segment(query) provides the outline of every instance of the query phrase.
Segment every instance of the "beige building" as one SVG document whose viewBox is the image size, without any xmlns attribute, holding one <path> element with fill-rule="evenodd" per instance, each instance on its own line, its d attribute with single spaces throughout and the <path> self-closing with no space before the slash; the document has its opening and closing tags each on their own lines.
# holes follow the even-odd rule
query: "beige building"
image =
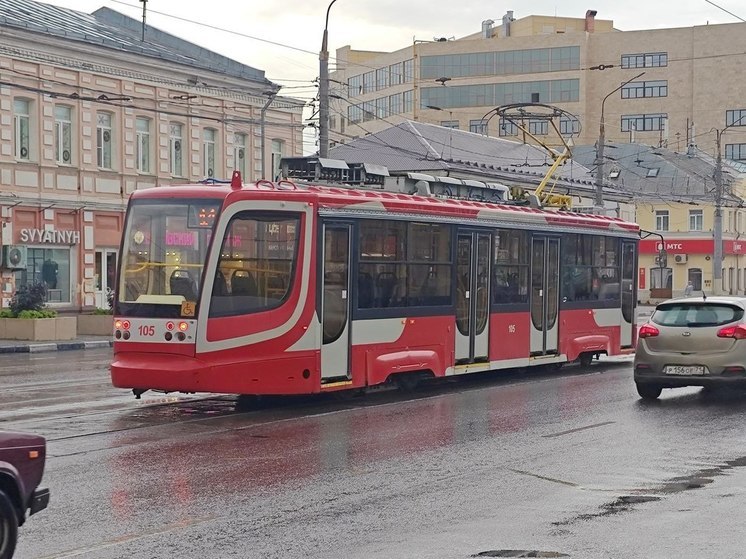
<svg viewBox="0 0 746 559">
<path fill-rule="evenodd" d="M 746 23 L 628 31 L 615 30 L 611 20 L 596 19 L 596 12 L 589 10 L 584 18 L 533 16 L 515 19 L 510 11 L 497 26 L 490 19 L 482 23 L 482 32 L 456 40 L 417 41 L 392 53 L 356 51 L 347 46 L 337 50 L 337 71 L 332 74 L 330 139 L 337 144 L 373 132 L 405 119 L 416 120 L 473 131 L 518 138 L 516 128 L 489 113 L 497 106 L 521 102 L 539 102 L 558 106 L 578 117 L 578 123 L 568 118 L 557 124 L 565 135 L 573 135 L 579 145 L 597 141 L 603 107 L 606 141 L 634 141 L 684 151 L 691 143 L 712 154 L 715 148 L 715 135 L 711 130 L 733 125 L 723 137 L 723 156 L 733 159 L 746 159 L 746 104 L 743 100 L 743 65 L 746 60 Z M 530 123 L 531 131 L 551 141 L 551 128 L 540 122 Z M 620 84 L 631 79 L 630 83 L 619 89 Z"/>
<path fill-rule="evenodd" d="M 63 310 L 106 306 L 106 290 L 113 287 L 124 212 L 129 194 L 136 190 L 208 178 L 229 179 L 235 168 L 249 181 L 278 174 L 281 157 L 302 155 L 302 101 L 277 96 L 278 86 L 266 78 L 263 71 L 239 63 L 151 27 L 142 30 L 141 23 L 106 8 L 87 14 L 27 0 L 4 0 L 0 5 L 0 217 L 2 221 L 2 305 L 7 306 L 17 285 L 44 282 L 49 306 Z"/>
</svg>

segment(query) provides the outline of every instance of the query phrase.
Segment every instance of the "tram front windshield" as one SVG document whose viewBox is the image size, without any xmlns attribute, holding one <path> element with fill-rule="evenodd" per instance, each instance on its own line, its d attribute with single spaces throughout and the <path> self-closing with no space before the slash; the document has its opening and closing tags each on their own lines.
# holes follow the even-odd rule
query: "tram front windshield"
<svg viewBox="0 0 746 559">
<path fill-rule="evenodd" d="M 134 201 L 129 207 L 125 226 L 121 270 L 117 301 L 117 311 L 119 315 L 134 316 L 186 317 L 195 315 L 202 282 L 202 277 L 210 242 L 221 204 L 220 200 L 160 199 Z"/>
</svg>

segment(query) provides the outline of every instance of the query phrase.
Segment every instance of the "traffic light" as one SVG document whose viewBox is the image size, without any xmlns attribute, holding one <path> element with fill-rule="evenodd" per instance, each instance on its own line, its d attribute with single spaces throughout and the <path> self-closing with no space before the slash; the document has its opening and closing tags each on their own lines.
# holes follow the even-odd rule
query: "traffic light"
<svg viewBox="0 0 746 559">
<path fill-rule="evenodd" d="M 667 267 L 667 254 L 665 250 L 660 250 L 658 254 L 659 255 L 655 257 L 655 264 L 659 266 L 660 268 L 664 268 Z"/>
</svg>

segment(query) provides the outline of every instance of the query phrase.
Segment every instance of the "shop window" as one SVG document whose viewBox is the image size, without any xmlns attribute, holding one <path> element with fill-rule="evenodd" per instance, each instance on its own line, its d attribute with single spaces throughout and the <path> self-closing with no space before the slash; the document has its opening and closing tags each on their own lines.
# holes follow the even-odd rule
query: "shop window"
<svg viewBox="0 0 746 559">
<path fill-rule="evenodd" d="M 71 280 L 70 249 L 54 248 L 28 248 L 28 264 L 26 269 L 15 272 L 16 288 L 41 282 L 46 287 L 46 301 L 51 304 L 58 303 L 71 303 L 71 293 L 70 284 Z"/>
</svg>

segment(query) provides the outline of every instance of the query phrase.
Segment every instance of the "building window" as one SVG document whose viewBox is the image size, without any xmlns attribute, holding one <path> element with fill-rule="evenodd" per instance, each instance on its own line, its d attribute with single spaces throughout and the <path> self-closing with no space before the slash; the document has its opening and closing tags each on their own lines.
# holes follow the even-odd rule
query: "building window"
<svg viewBox="0 0 746 559">
<path fill-rule="evenodd" d="M 183 160 L 182 151 L 183 145 L 182 131 L 183 127 L 181 124 L 171 123 L 169 127 L 170 164 L 170 172 L 173 177 L 183 177 Z"/>
<path fill-rule="evenodd" d="M 414 59 L 403 60 L 403 76 L 404 78 L 403 83 L 412 83 L 414 80 Z"/>
<path fill-rule="evenodd" d="M 703 231 L 703 210 L 689 210 L 689 231 Z"/>
<path fill-rule="evenodd" d="M 529 133 L 533 135 L 548 135 L 548 122 L 544 120 L 530 120 L 528 124 Z"/>
<path fill-rule="evenodd" d="M 30 135 L 31 129 L 30 122 L 31 118 L 30 114 L 31 106 L 31 101 L 23 99 L 16 99 L 14 102 L 14 135 L 15 157 L 20 160 L 29 161 L 31 157 L 30 144 Z"/>
<path fill-rule="evenodd" d="M 147 173 L 151 172 L 150 125 L 150 119 L 142 117 L 136 117 L 136 148 L 137 170 L 142 173 Z"/>
<path fill-rule="evenodd" d="M 271 165 L 273 181 L 280 177 L 281 169 L 281 160 L 283 156 L 285 143 L 283 140 L 274 139 L 272 140 L 271 153 Z"/>
<path fill-rule="evenodd" d="M 699 268 L 690 268 L 688 271 L 688 281 L 692 282 L 694 291 L 702 291 L 702 270 Z"/>
<path fill-rule="evenodd" d="M 558 80 L 550 80 L 522 82 L 489 83 L 474 85 L 463 85 L 444 87 L 425 87 L 421 89 L 421 107 L 434 106 L 446 108 L 488 106 L 493 107 L 512 103 L 531 102 L 534 95 L 538 94 L 542 102 L 547 103 L 576 102 L 580 97 L 580 87 L 578 79 L 562 79 Z"/>
<path fill-rule="evenodd" d="M 453 129 L 459 129 L 459 121 L 457 120 L 448 120 L 444 121 L 441 121 L 440 124 L 443 127 Z"/>
<path fill-rule="evenodd" d="M 404 83 L 403 68 L 403 63 L 399 62 L 389 66 L 390 80 L 390 85 L 393 86 L 398 85 Z"/>
<path fill-rule="evenodd" d="M 651 289 L 672 289 L 672 270 L 669 266 L 665 268 L 655 267 L 650 269 L 650 285 Z"/>
<path fill-rule="evenodd" d="M 70 165 L 72 162 L 72 107 L 62 105 L 58 105 L 54 107 L 55 117 L 55 158 L 57 163 L 63 165 Z"/>
<path fill-rule="evenodd" d="M 389 68 L 388 67 L 384 68 L 375 70 L 376 76 L 376 89 L 379 90 L 385 89 L 389 87 Z"/>
<path fill-rule="evenodd" d="M 664 130 L 665 124 L 667 117 L 667 113 L 660 113 L 656 114 L 621 115 L 621 132 L 628 132 L 633 130 L 638 131 L 657 131 Z"/>
<path fill-rule="evenodd" d="M 477 120 L 469 120 L 469 131 L 475 133 L 486 135 L 487 133 L 487 123 L 486 119 L 481 119 Z"/>
<path fill-rule="evenodd" d="M 16 272 L 15 275 L 16 289 L 22 286 L 27 286 L 37 283 L 43 283 L 46 288 L 46 303 L 69 303 L 71 299 L 71 286 L 70 249 L 64 248 L 39 248 L 29 247 L 27 254 L 27 268 Z"/>
<path fill-rule="evenodd" d="M 518 131 L 517 126 L 512 122 L 501 118 L 499 124 L 499 136 L 513 136 L 517 135 Z"/>
<path fill-rule="evenodd" d="M 426 56 L 421 57 L 421 79 L 435 79 L 442 76 L 457 77 L 486 76 L 535 73 L 570 70 L 576 70 L 580 68 L 580 48 L 576 46 L 489 52 Z"/>
<path fill-rule="evenodd" d="M 621 97 L 624 99 L 657 97 L 667 97 L 667 81 L 663 80 L 658 81 L 650 81 L 632 82 L 623 86 L 621 90 Z"/>
<path fill-rule="evenodd" d="M 362 106 L 358 104 L 356 105 L 350 105 L 348 108 L 348 120 L 350 124 L 355 124 L 361 122 L 362 118 Z"/>
<path fill-rule="evenodd" d="M 412 89 L 407 91 L 403 92 L 403 112 L 408 113 L 413 111 L 413 93 Z"/>
<path fill-rule="evenodd" d="M 99 168 L 106 169 L 112 169 L 112 141 L 112 113 L 99 112 L 97 115 L 97 164 Z"/>
<path fill-rule="evenodd" d="M 656 210 L 655 214 L 656 218 L 656 231 L 669 231 L 669 210 Z"/>
<path fill-rule="evenodd" d="M 207 128 L 203 130 L 203 176 L 212 178 L 215 176 L 216 150 L 216 141 L 217 133 L 215 129 Z"/>
<path fill-rule="evenodd" d="M 403 97 L 401 93 L 400 93 L 389 96 L 389 114 L 394 115 L 398 114 L 402 112 L 403 102 Z"/>
<path fill-rule="evenodd" d="M 363 93 L 362 79 L 362 75 L 358 75 L 352 77 L 348 79 L 348 93 L 349 97 L 357 97 Z"/>
<path fill-rule="evenodd" d="M 246 152 L 247 138 L 246 134 L 238 133 L 234 137 L 234 168 L 240 172 L 243 179 L 247 181 L 246 168 Z"/>
<path fill-rule="evenodd" d="M 657 53 L 626 54 L 621 56 L 621 64 L 622 68 L 638 68 L 661 67 L 667 66 L 667 53 L 663 52 Z"/>
<path fill-rule="evenodd" d="M 725 158 L 733 160 L 746 160 L 746 143 L 742 143 L 740 144 L 726 144 L 725 149 Z"/>
<path fill-rule="evenodd" d="M 560 125 L 560 132 L 562 136 L 572 136 L 580 133 L 581 127 L 580 122 L 577 118 L 571 117 L 562 116 L 559 123 Z"/>
<path fill-rule="evenodd" d="M 363 77 L 362 84 L 362 90 L 363 94 L 371 93 L 375 91 L 375 71 L 370 71 L 363 74 L 362 79 Z"/>
<path fill-rule="evenodd" d="M 742 109 L 738 110 L 726 110 L 726 126 L 746 126 L 746 109 Z"/>
<path fill-rule="evenodd" d="M 389 97 L 382 97 L 375 100 L 375 112 L 376 118 L 380 119 L 384 119 L 388 117 L 389 103 Z"/>
</svg>

